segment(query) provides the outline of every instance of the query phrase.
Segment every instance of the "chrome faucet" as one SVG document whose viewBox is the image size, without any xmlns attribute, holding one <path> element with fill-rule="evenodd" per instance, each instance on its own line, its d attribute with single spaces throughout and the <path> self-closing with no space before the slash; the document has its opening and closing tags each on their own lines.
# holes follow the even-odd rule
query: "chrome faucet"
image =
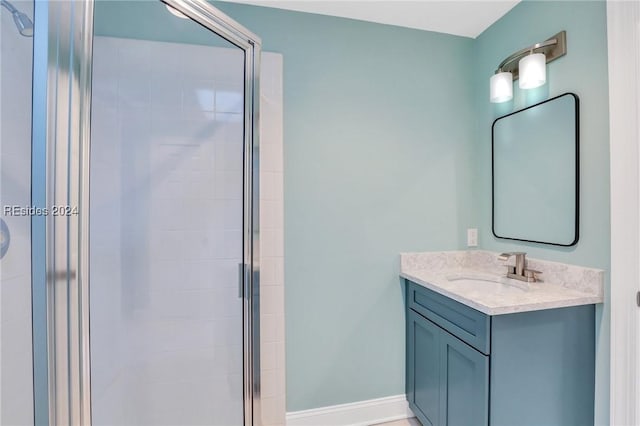
<svg viewBox="0 0 640 426">
<path fill-rule="evenodd" d="M 530 282 L 536 282 L 537 280 L 536 274 L 542 273 L 534 270 L 526 269 L 526 252 L 511 252 L 509 253 L 503 253 L 498 256 L 498 259 L 502 261 L 507 261 L 510 257 L 515 256 L 515 266 L 507 265 L 507 277 L 523 281 Z"/>
</svg>

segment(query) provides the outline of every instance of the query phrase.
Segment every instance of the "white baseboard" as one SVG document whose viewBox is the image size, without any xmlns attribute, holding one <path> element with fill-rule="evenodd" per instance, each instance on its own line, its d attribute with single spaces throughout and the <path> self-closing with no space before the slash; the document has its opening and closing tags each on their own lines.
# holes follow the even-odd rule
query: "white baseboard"
<svg viewBox="0 0 640 426">
<path fill-rule="evenodd" d="M 414 415 L 407 405 L 406 396 L 404 394 L 394 396 L 374 399 L 345 404 L 337 405 L 286 413 L 286 426 L 368 426 L 413 417 Z"/>
</svg>

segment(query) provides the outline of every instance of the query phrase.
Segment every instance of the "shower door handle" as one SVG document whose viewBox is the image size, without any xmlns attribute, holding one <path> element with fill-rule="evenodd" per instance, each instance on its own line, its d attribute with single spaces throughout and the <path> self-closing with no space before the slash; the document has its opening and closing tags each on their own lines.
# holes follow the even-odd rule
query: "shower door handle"
<svg viewBox="0 0 640 426">
<path fill-rule="evenodd" d="M 242 262 L 238 264 L 238 297 L 241 298 L 244 296 L 244 284 L 245 270 L 245 266 Z"/>
<path fill-rule="evenodd" d="M 74 270 L 69 271 L 63 270 L 59 270 L 61 271 L 50 271 L 47 275 L 47 279 L 50 281 L 61 281 L 61 280 L 65 281 L 72 280 L 76 278 L 76 271 Z"/>
</svg>

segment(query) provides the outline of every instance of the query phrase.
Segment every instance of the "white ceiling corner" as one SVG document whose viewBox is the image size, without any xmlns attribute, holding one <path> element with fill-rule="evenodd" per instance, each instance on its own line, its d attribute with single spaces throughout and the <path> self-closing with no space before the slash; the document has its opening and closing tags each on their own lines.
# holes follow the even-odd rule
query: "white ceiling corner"
<svg viewBox="0 0 640 426">
<path fill-rule="evenodd" d="M 341 17 L 372 22 L 475 38 L 491 25 L 515 6 L 521 0 L 354 0 L 226 0 L 231 2 L 251 4 L 261 6 Z"/>
</svg>

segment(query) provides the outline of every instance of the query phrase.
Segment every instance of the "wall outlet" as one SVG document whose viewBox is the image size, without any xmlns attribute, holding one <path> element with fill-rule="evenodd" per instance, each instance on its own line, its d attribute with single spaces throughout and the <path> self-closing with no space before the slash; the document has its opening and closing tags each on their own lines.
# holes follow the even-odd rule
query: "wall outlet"
<svg viewBox="0 0 640 426">
<path fill-rule="evenodd" d="M 478 243 L 478 232 L 476 228 L 471 228 L 467 229 L 467 246 L 470 247 L 477 247 Z"/>
</svg>

